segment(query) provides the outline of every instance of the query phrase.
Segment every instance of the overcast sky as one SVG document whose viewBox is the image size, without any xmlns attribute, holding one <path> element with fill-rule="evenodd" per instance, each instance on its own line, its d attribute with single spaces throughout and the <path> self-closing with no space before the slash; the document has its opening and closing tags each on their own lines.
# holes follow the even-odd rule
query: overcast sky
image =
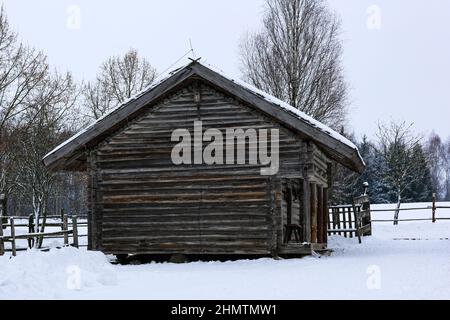
<svg viewBox="0 0 450 320">
<path fill-rule="evenodd" d="M 189 38 L 198 56 L 235 77 L 240 77 L 239 62 L 239 44 L 246 31 L 259 29 L 264 0 L 154 0 L 150 1 L 136 0 L 2 0 L 11 24 L 24 41 L 46 52 L 52 65 L 60 70 L 70 70 L 78 80 L 93 80 L 101 62 L 111 55 L 122 54 L 132 47 L 138 49 L 159 71 L 163 71 L 189 50 Z M 347 79 L 351 86 L 350 127 L 359 136 L 366 132 L 371 137 L 376 130 L 378 121 L 403 120 L 415 123 L 416 130 L 424 134 L 430 133 L 432 129 L 444 137 L 450 136 L 450 1 L 446 0 L 330 0 L 330 5 L 343 20 L 344 64 Z"/>
</svg>

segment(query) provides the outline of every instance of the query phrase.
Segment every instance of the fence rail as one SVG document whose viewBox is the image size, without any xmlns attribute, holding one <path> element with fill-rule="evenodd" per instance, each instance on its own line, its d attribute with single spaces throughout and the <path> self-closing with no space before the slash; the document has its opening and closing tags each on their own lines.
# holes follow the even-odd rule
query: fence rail
<svg viewBox="0 0 450 320">
<path fill-rule="evenodd" d="M 345 205 L 333 206 L 329 208 L 328 231 L 329 235 L 339 235 L 350 238 L 357 237 L 361 244 L 361 237 L 366 236 L 370 236 L 372 233 L 372 226 L 370 202 L 369 196 L 365 194 L 361 196 L 354 198 L 352 205 Z"/>
<path fill-rule="evenodd" d="M 353 205 L 340 205 L 338 206 L 330 206 L 329 210 L 328 233 L 331 235 L 338 235 L 350 238 L 356 237 L 357 235 L 356 219 Z M 389 219 L 371 219 L 371 223 L 392 223 L 397 224 L 400 222 L 417 222 L 430 221 L 434 223 L 441 221 L 450 220 L 450 218 L 444 217 L 438 217 L 437 214 L 438 210 L 450 209 L 450 206 L 438 205 L 436 203 L 436 195 L 433 194 L 432 202 L 430 206 L 411 208 L 401 208 L 401 203 L 397 208 L 381 209 L 370 209 L 370 213 L 383 212 L 391 212 L 395 213 L 395 217 L 398 217 L 398 213 L 405 211 L 417 211 L 430 210 L 431 218 L 409 218 L 401 219 L 397 218 Z"/>
<path fill-rule="evenodd" d="M 42 244 L 45 239 L 63 239 L 64 246 L 72 246 L 78 248 L 80 247 L 79 238 L 88 236 L 85 234 L 79 234 L 79 227 L 83 226 L 87 226 L 87 222 L 79 222 L 77 216 L 72 216 L 70 222 L 68 216 L 61 209 L 62 214 L 36 218 L 32 214 L 27 217 L 19 216 L 3 216 L 2 207 L 0 203 L 0 257 L 7 252 L 12 252 L 12 256 L 16 256 L 17 251 L 24 251 L 36 247 L 36 249 L 46 250 L 49 248 L 42 248 Z M 28 240 L 28 248 L 17 248 L 16 243 L 17 240 Z M 40 232 L 39 229 L 44 230 L 48 227 L 60 227 L 61 231 L 56 231 Z M 24 228 L 28 228 L 28 233 L 22 234 L 16 233 L 19 227 Z M 11 243 L 11 249 L 5 248 L 5 243 Z M 10 235 L 3 235 L 6 230 L 10 231 Z M 69 243 L 69 236 L 72 236 L 72 244 Z M 28 220 L 28 223 L 23 223 L 22 220 Z M 60 218 L 60 222 L 53 221 Z M 2 199 L 0 194 L 0 202 Z M 83 247 L 86 245 L 80 245 Z"/>
</svg>

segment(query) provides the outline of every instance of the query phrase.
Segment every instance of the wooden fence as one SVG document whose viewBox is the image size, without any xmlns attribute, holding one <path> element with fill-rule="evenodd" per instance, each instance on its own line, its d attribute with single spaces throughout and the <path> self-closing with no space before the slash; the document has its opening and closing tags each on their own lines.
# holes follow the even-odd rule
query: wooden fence
<svg viewBox="0 0 450 320">
<path fill-rule="evenodd" d="M 411 208 L 401 208 L 401 204 L 395 208 L 391 209 L 374 209 L 370 208 L 370 202 L 368 208 L 361 204 L 361 198 L 355 198 L 355 203 L 352 205 L 330 206 L 329 209 L 328 234 L 331 235 L 338 235 L 350 238 L 371 235 L 371 223 L 394 223 L 396 226 L 399 222 L 430 221 L 434 223 L 441 220 L 450 220 L 450 218 L 443 217 L 439 218 L 437 215 L 438 210 L 446 209 L 450 209 L 450 206 L 436 205 L 436 195 L 433 195 L 432 201 L 430 206 Z M 429 218 L 383 219 L 384 220 L 371 219 L 371 213 L 378 212 L 392 212 L 394 217 L 398 217 L 400 212 L 406 211 L 408 212 L 420 210 L 429 210 L 430 214 Z M 360 223 L 357 223 L 357 218 L 361 219 Z M 355 210 L 357 214 L 355 215 Z"/>
<path fill-rule="evenodd" d="M 329 208 L 328 231 L 328 235 L 339 235 L 350 238 L 358 237 L 360 244 L 361 242 L 361 237 L 372 235 L 372 224 L 371 215 L 370 200 L 368 195 L 362 195 L 362 196 L 354 198 L 352 205 L 333 206 Z"/>
<path fill-rule="evenodd" d="M 2 216 L 1 202 L 0 205 L 0 256 L 4 255 L 8 251 L 12 252 L 12 256 L 16 256 L 17 251 L 24 251 L 35 247 L 42 250 L 48 250 L 48 248 L 43 248 L 41 245 L 45 239 L 63 239 L 64 246 L 80 247 L 78 238 L 88 236 L 79 234 L 79 227 L 88 225 L 85 223 L 79 223 L 77 216 L 72 216 L 69 222 L 69 218 L 62 209 L 60 216 L 47 216 L 45 219 L 41 217 L 36 223 L 34 215 L 29 215 L 28 218 L 17 216 Z M 61 231 L 41 232 L 38 229 L 44 226 L 44 230 L 49 227 L 59 227 Z M 17 240 L 27 240 L 29 246 L 21 248 L 17 247 Z M 17 228 L 27 228 L 28 232 L 24 234 L 17 232 Z M 5 243 L 11 243 L 11 249 L 5 248 Z M 72 238 L 72 244 L 68 243 L 70 235 Z M 9 235 L 4 234 L 9 230 Z M 22 222 L 27 219 L 26 223 Z M 0 202 L 2 199 L 0 195 Z"/>
<path fill-rule="evenodd" d="M 328 233 L 330 235 L 338 235 L 343 236 L 347 238 L 352 238 L 356 236 L 356 220 L 354 214 L 352 205 L 341 205 L 339 206 L 333 206 L 329 207 Z"/>
</svg>

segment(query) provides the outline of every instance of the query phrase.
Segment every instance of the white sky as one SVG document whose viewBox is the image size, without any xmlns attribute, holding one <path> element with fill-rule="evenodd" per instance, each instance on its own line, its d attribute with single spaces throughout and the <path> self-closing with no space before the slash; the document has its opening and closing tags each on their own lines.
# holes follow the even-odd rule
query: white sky
<svg viewBox="0 0 450 320">
<path fill-rule="evenodd" d="M 159 71 L 163 71 L 189 50 L 189 38 L 193 43 L 197 55 L 235 77 L 240 77 L 239 66 L 239 43 L 245 32 L 259 28 L 264 0 L 154 0 L 150 1 L 136 0 L 2 0 L 11 24 L 24 41 L 46 52 L 52 65 L 60 70 L 71 70 L 78 80 L 89 80 L 94 78 L 101 62 L 111 55 L 122 54 L 132 47 L 138 49 Z M 350 128 L 359 136 L 366 132 L 371 137 L 376 130 L 378 121 L 403 120 L 415 123 L 416 131 L 427 134 L 434 130 L 444 137 L 450 136 L 450 0 L 329 0 L 332 8 L 338 13 L 343 22 L 344 64 L 347 79 L 351 86 L 351 103 Z M 372 4 L 381 10 L 380 29 L 371 29 L 366 25 L 369 17 L 367 10 Z M 80 28 L 71 28 L 71 8 L 74 4 L 80 11 Z"/>
</svg>

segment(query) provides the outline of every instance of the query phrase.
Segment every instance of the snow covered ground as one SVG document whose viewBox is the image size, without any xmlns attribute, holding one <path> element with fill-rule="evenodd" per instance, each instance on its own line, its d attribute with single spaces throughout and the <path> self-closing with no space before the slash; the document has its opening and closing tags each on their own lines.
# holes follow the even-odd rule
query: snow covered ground
<svg viewBox="0 0 450 320">
<path fill-rule="evenodd" d="M 332 237 L 329 247 L 335 249 L 330 257 L 310 257 L 299 259 L 276 261 L 269 259 L 229 262 L 199 262 L 179 265 L 170 263 L 122 266 L 110 264 L 112 258 L 99 253 L 70 248 L 43 253 L 34 251 L 20 252 L 16 258 L 0 257 L 0 299 L 207 299 L 450 299 L 450 240 L 450 221 L 439 221 L 435 224 L 428 222 L 404 222 L 395 227 L 390 223 L 374 223 L 374 237 L 365 238 L 360 246 L 356 240 Z M 431 209 L 415 212 L 403 212 L 400 218 L 431 218 Z M 372 219 L 392 219 L 393 213 L 374 213 Z M 450 209 L 438 210 L 438 217 L 450 217 Z M 430 204 L 415 204 L 406 206 L 426 207 Z M 422 240 L 400 240 L 413 238 Z"/>
</svg>

